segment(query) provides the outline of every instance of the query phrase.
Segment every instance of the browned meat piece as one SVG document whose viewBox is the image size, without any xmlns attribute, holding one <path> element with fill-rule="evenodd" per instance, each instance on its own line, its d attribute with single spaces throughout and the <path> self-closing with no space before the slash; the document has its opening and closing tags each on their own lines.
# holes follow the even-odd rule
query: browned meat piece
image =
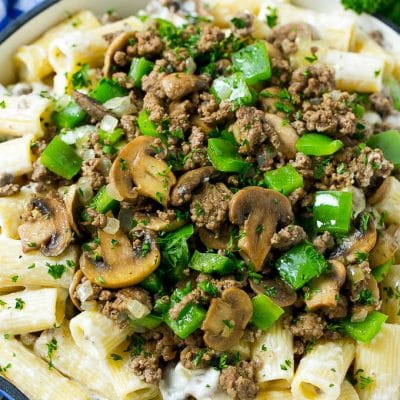
<svg viewBox="0 0 400 400">
<path fill-rule="evenodd" d="M 153 384 L 158 384 L 162 377 L 162 370 L 159 364 L 159 358 L 150 352 L 147 351 L 142 354 L 133 358 L 130 363 L 130 367 L 135 375 L 145 382 Z"/>
<path fill-rule="evenodd" d="M 235 366 L 229 366 L 222 370 L 219 382 L 221 387 L 226 390 L 229 395 L 238 400 L 250 400 L 255 398 L 258 391 L 258 387 L 256 381 L 256 368 L 254 362 L 241 361 Z"/>
<path fill-rule="evenodd" d="M 326 231 L 321 235 L 316 236 L 313 242 L 314 247 L 316 248 L 319 253 L 324 254 L 327 250 L 332 248 L 335 244 L 334 238 L 330 233 Z"/>
<path fill-rule="evenodd" d="M 183 349 L 180 353 L 180 360 L 182 364 L 185 368 L 192 369 L 198 369 L 210 367 L 210 363 L 215 353 L 213 349 L 207 349 L 189 345 Z"/>
<path fill-rule="evenodd" d="M 169 129 L 172 132 L 177 130 L 181 130 L 185 132 L 191 127 L 190 121 L 190 117 L 193 110 L 193 104 L 188 99 L 183 101 L 176 101 L 172 102 L 169 106 L 169 116 L 170 120 Z"/>
<path fill-rule="evenodd" d="M 196 304 L 203 301 L 207 301 L 208 298 L 209 300 L 209 295 L 208 295 L 199 288 L 195 288 L 195 289 L 191 291 L 191 292 L 184 296 L 180 302 L 174 304 L 169 310 L 169 315 L 172 319 L 176 319 L 187 304 Z"/>
<path fill-rule="evenodd" d="M 168 119 L 168 114 L 164 104 L 164 101 L 162 100 L 151 92 L 147 92 L 144 98 L 143 108 L 149 112 L 149 116 L 152 121 L 159 123 L 164 120 Z"/>
<path fill-rule="evenodd" d="M 83 110 L 87 112 L 92 119 L 97 122 L 101 121 L 106 115 L 111 115 L 112 113 L 100 104 L 90 97 L 80 92 L 73 90 L 71 94 L 74 100 Z"/>
<path fill-rule="evenodd" d="M 205 227 L 210 230 L 215 231 L 219 229 L 219 228 L 227 218 L 229 204 L 232 194 L 226 186 L 223 183 L 219 182 L 214 185 L 205 183 L 197 194 L 193 195 L 190 209 L 192 221 L 196 224 L 197 227 Z"/>
<path fill-rule="evenodd" d="M 173 67 L 175 71 L 180 72 L 184 72 L 187 70 L 188 66 L 187 60 L 188 60 L 190 56 L 188 52 L 185 48 L 177 48 L 175 49 L 167 49 L 163 51 L 163 58 L 168 61 L 169 64 Z"/>
<path fill-rule="evenodd" d="M 131 115 L 123 115 L 120 121 L 123 129 L 129 141 L 136 137 L 137 135 L 136 126 L 134 122 L 135 121 L 135 117 Z"/>
<path fill-rule="evenodd" d="M 164 44 L 161 40 L 159 36 L 155 31 L 151 30 L 144 31 L 140 31 L 136 33 L 136 37 L 138 42 L 138 55 L 145 57 L 152 57 L 156 56 L 162 52 L 164 48 Z"/>
<path fill-rule="evenodd" d="M 282 250 L 286 250 L 294 246 L 307 238 L 307 235 L 302 227 L 297 225 L 289 225 L 282 229 L 278 232 L 274 234 L 271 240 L 271 244 L 274 249 Z"/>
<path fill-rule="evenodd" d="M 382 115 L 385 116 L 393 112 L 393 105 L 390 98 L 380 92 L 376 92 L 369 96 L 369 99 L 371 102 L 372 109 Z"/>
<path fill-rule="evenodd" d="M 163 78 L 168 74 L 163 70 L 166 66 L 165 59 L 159 62 L 157 61 L 154 69 L 147 75 L 143 76 L 142 81 L 142 89 L 148 94 L 150 93 L 160 99 L 165 99 L 166 95 L 163 88 L 161 83 Z M 160 71 L 160 67 L 161 69 L 163 72 Z"/>
<path fill-rule="evenodd" d="M 219 28 L 210 24 L 207 24 L 202 29 L 202 34 L 197 44 L 197 48 L 199 52 L 204 53 L 212 50 L 220 46 L 220 42 L 224 40 L 225 36 L 224 32 Z"/>
<path fill-rule="evenodd" d="M 307 68 L 302 68 L 296 69 L 293 73 L 289 88 L 289 92 L 296 100 L 303 96 L 309 98 L 322 96 L 322 95 L 335 89 L 335 85 L 334 72 L 327 66 L 324 65 L 320 66 L 311 66 Z"/>
<path fill-rule="evenodd" d="M 316 314 L 312 312 L 306 312 L 308 313 L 303 313 L 298 316 L 294 324 L 290 325 L 290 330 L 294 336 L 301 337 L 303 341 L 317 340 L 323 336 L 326 323 L 321 317 Z"/>
<path fill-rule="evenodd" d="M 241 12 L 236 15 L 235 14 L 236 22 L 237 23 L 231 23 L 232 27 L 232 31 L 236 36 L 245 37 L 251 35 L 251 34 L 253 30 L 253 24 L 254 16 L 251 14 L 247 12 Z"/>
<path fill-rule="evenodd" d="M 0 175 L 0 197 L 5 197 L 10 196 L 19 192 L 20 190 L 20 185 L 15 183 L 14 182 L 15 178 L 13 175 L 9 174 L 2 174 L 4 175 Z"/>
<path fill-rule="evenodd" d="M 205 123 L 212 124 L 214 125 L 219 123 L 224 122 L 233 117 L 232 104 L 228 102 L 223 101 L 219 104 L 212 94 L 205 92 L 200 95 L 201 102 L 199 105 L 198 111 L 201 118 Z"/>
<path fill-rule="evenodd" d="M 101 158 L 95 158 L 91 159 L 85 160 L 82 166 L 82 176 L 88 177 L 91 181 L 91 186 L 92 184 L 93 189 L 97 190 L 101 187 L 106 183 L 106 177 L 102 169 L 102 163 Z"/>
</svg>

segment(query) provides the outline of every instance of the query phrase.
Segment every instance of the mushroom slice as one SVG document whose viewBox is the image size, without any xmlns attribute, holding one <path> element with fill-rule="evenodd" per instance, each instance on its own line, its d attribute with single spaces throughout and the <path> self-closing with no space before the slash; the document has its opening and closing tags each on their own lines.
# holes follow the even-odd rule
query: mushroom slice
<svg viewBox="0 0 400 400">
<path fill-rule="evenodd" d="M 65 198 L 65 203 L 68 221 L 72 229 L 80 238 L 81 234 L 77 222 L 79 220 L 79 216 L 83 210 L 84 206 L 83 206 L 79 192 L 78 185 L 74 184 L 69 188 Z"/>
<path fill-rule="evenodd" d="M 247 293 L 240 289 L 233 287 L 223 291 L 221 298 L 216 298 L 212 299 L 210 306 L 207 312 L 206 317 L 202 325 L 202 330 L 205 331 L 204 340 L 207 346 L 217 351 L 226 351 L 238 344 L 244 333 L 244 330 L 251 318 L 253 310 L 252 303 Z"/>
<path fill-rule="evenodd" d="M 158 267 L 160 260 L 160 253 L 156 243 L 154 234 L 149 230 L 141 230 L 142 237 L 137 237 L 135 241 L 139 240 L 142 243 L 134 248 L 131 242 L 123 232 L 119 231 L 115 234 L 109 234 L 100 229 L 98 233 L 99 237 L 101 252 L 101 260 L 90 252 L 84 252 L 80 259 L 80 266 L 83 273 L 91 282 L 106 288 L 119 288 L 131 286 L 139 283 L 153 272 Z"/>
<path fill-rule="evenodd" d="M 279 140 L 279 144 L 277 150 L 285 156 L 289 158 L 294 158 L 297 152 L 296 148 L 296 144 L 299 138 L 299 137 L 294 129 L 291 125 L 285 124 L 283 119 L 277 115 L 269 113 L 265 113 L 265 117 L 266 121 L 270 124 L 276 133 Z"/>
<path fill-rule="evenodd" d="M 183 174 L 178 180 L 177 184 L 173 189 L 171 195 L 171 205 L 176 206 L 180 206 L 190 201 L 193 191 L 201 184 L 209 181 L 212 177 L 217 175 L 217 171 L 213 167 L 209 166 L 206 166 L 192 170 L 191 170 Z"/>
<path fill-rule="evenodd" d="M 309 285 L 310 287 L 310 295 L 305 300 L 307 307 L 310 311 L 313 311 L 321 308 L 332 309 L 336 307 L 340 289 L 346 280 L 346 268 L 340 261 L 334 260 L 329 261 L 330 268 L 329 272 L 311 281 Z"/>
<path fill-rule="evenodd" d="M 112 69 L 114 62 L 114 56 L 117 51 L 121 51 L 125 49 L 129 43 L 130 39 L 136 39 L 135 32 L 131 31 L 127 31 L 120 34 L 120 35 L 116 36 L 107 49 L 104 60 L 103 73 L 105 77 L 111 78 L 112 73 Z"/>
<path fill-rule="evenodd" d="M 169 200 L 171 188 L 175 185 L 176 181 L 175 175 L 171 172 L 169 166 L 162 160 L 157 159 L 152 156 L 155 137 L 146 136 L 139 136 L 127 144 L 121 151 L 118 156 L 114 161 L 110 171 L 109 177 L 110 183 L 114 191 L 120 196 L 120 200 L 133 200 L 140 194 L 145 197 L 149 197 L 166 206 Z"/>
<path fill-rule="evenodd" d="M 283 195 L 275 191 L 254 186 L 250 186 L 239 191 L 231 198 L 229 209 L 229 218 L 231 223 L 239 225 L 244 234 L 238 242 L 242 257 L 248 262 L 253 264 L 255 271 L 260 270 L 271 248 L 271 239 L 276 230 L 278 224 L 287 225 L 293 221 L 294 217 L 290 201 Z"/>
<path fill-rule="evenodd" d="M 297 298 L 296 291 L 284 282 L 283 280 L 276 276 L 271 279 L 264 279 L 259 282 L 255 282 L 254 280 L 250 280 L 250 285 L 253 291 L 257 294 L 265 294 L 269 296 L 278 306 L 283 307 L 287 307 L 292 305 L 296 302 Z"/>
<path fill-rule="evenodd" d="M 48 256 L 59 256 L 67 247 L 72 239 L 72 232 L 68 220 L 67 212 L 61 200 L 53 196 L 54 197 L 41 197 L 32 199 L 28 206 L 31 211 L 31 216 L 29 221 L 23 224 L 18 227 L 18 232 L 22 242 L 22 250 L 25 252 L 40 248 L 43 255 Z"/>
<path fill-rule="evenodd" d="M 207 229 L 203 227 L 199 228 L 198 232 L 201 242 L 209 249 L 222 250 L 226 250 L 231 236 L 231 227 L 224 225 L 218 232 L 214 232 Z"/>
<path fill-rule="evenodd" d="M 82 109 L 88 113 L 90 117 L 94 119 L 95 121 L 99 122 L 107 115 L 113 115 L 112 113 L 99 103 L 89 96 L 80 92 L 74 90 L 70 93 L 72 97 L 75 101 Z"/>
<path fill-rule="evenodd" d="M 371 251 L 369 255 L 369 264 L 371 269 L 375 268 L 384 264 L 394 257 L 395 254 L 398 249 L 398 245 L 394 237 L 386 231 L 384 230 L 380 232 L 378 238 L 374 247 Z"/>
<path fill-rule="evenodd" d="M 199 76 L 191 74 L 183 73 L 173 73 L 166 76 L 161 80 L 161 84 L 168 98 L 172 100 L 176 100 L 189 94 L 199 90 L 203 90 L 207 89 L 208 85 L 204 79 Z"/>
</svg>

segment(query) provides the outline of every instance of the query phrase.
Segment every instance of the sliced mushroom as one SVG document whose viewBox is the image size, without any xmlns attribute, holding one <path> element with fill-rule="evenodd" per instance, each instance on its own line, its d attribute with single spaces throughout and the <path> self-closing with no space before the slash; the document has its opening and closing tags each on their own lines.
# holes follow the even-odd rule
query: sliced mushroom
<svg viewBox="0 0 400 400">
<path fill-rule="evenodd" d="M 398 245 L 394 237 L 385 230 L 379 232 L 378 238 L 374 247 L 371 251 L 369 255 L 369 260 L 370 268 L 375 268 L 384 264 L 388 261 L 393 258 L 395 254 L 398 249 Z"/>
<path fill-rule="evenodd" d="M 106 288 L 119 288 L 131 286 L 139 283 L 153 272 L 158 267 L 160 260 L 160 253 L 156 243 L 154 234 L 149 230 L 142 230 L 144 236 L 140 238 L 141 244 L 134 248 L 130 240 L 121 230 L 114 234 L 109 234 L 99 229 L 99 236 L 101 252 L 101 257 L 88 251 L 84 252 L 80 259 L 80 266 L 83 273 L 91 282 Z"/>
<path fill-rule="evenodd" d="M 276 276 L 270 279 L 264 279 L 258 282 L 251 280 L 249 281 L 252 289 L 256 294 L 265 294 L 269 296 L 275 303 L 281 307 L 287 307 L 293 305 L 297 299 L 297 295 L 295 290 L 288 285 L 280 278 Z"/>
<path fill-rule="evenodd" d="M 267 122 L 272 126 L 278 137 L 279 143 L 277 150 L 287 157 L 290 158 L 294 158 L 297 152 L 296 148 L 296 144 L 299 138 L 296 132 L 292 126 L 288 124 L 285 124 L 283 118 L 279 117 L 280 116 L 274 114 L 266 113 L 265 116 Z"/>
<path fill-rule="evenodd" d="M 83 110 L 87 112 L 89 116 L 97 122 L 99 122 L 107 115 L 112 115 L 112 113 L 99 103 L 92 98 L 87 95 L 77 91 L 73 90 L 71 93 L 71 95 L 74 100 Z"/>
<path fill-rule="evenodd" d="M 321 308 L 328 309 L 332 309 L 336 307 L 340 289 L 346 280 L 346 268 L 342 262 L 335 260 L 329 260 L 330 269 L 329 272 L 319 277 L 312 280 L 309 285 L 310 289 L 309 296 L 306 296 L 305 301 L 306 305 L 310 311 L 313 311 Z"/>
<path fill-rule="evenodd" d="M 238 242 L 242 257 L 253 264 L 255 271 L 260 270 L 271 248 L 271 239 L 276 230 L 278 224 L 287 225 L 293 221 L 294 217 L 291 204 L 287 197 L 275 191 L 259 187 L 251 186 L 238 191 L 231 199 L 229 209 L 229 218 L 232 224 L 240 225 L 240 228 L 244 233 Z"/>
<path fill-rule="evenodd" d="M 161 80 L 161 84 L 168 98 L 172 100 L 176 100 L 181 98 L 189 94 L 199 90 L 203 90 L 207 89 L 208 85 L 206 81 L 201 77 L 196 75 L 184 73 L 173 73 L 166 76 Z"/>
<path fill-rule="evenodd" d="M 166 206 L 169 200 L 171 188 L 175 185 L 176 181 L 175 175 L 171 172 L 169 166 L 163 161 L 152 156 L 154 142 L 155 138 L 148 136 L 139 136 L 127 144 L 121 151 L 118 156 L 114 161 L 109 174 L 110 184 L 115 192 L 120 196 L 120 200 L 132 200 L 136 198 L 138 194 L 151 198 Z"/>
<path fill-rule="evenodd" d="M 18 231 L 22 244 L 22 251 L 27 252 L 36 249 L 40 249 L 44 256 L 59 256 L 67 247 L 72 239 L 72 232 L 68 220 L 67 212 L 62 201 L 55 197 L 39 197 L 31 200 L 29 207 L 31 210 L 31 219 L 18 227 Z"/>
<path fill-rule="evenodd" d="M 251 318 L 253 310 L 252 303 L 247 293 L 240 289 L 232 287 L 223 291 L 221 298 L 214 298 L 212 300 L 205 319 L 202 326 L 204 332 L 204 340 L 207 346 L 217 351 L 226 351 L 238 344 L 244 333 L 244 330 Z"/>
<path fill-rule="evenodd" d="M 68 221 L 72 229 L 76 235 L 80 237 L 81 233 L 79 229 L 77 221 L 79 220 L 79 217 L 84 208 L 81 199 L 79 192 L 78 186 L 75 184 L 70 186 L 66 195 L 65 199 L 65 203 Z"/>
<path fill-rule="evenodd" d="M 213 167 L 209 166 L 198 168 L 187 172 L 182 175 L 178 180 L 177 184 L 173 189 L 171 195 L 171 205 L 176 206 L 180 206 L 190 201 L 193 191 L 201 184 L 210 180 L 213 176 L 217 175 L 217 171 Z"/>
<path fill-rule="evenodd" d="M 203 132 L 208 133 L 212 131 L 213 127 L 205 122 L 203 120 L 199 115 L 195 115 L 192 119 L 191 123 L 193 127 L 194 126 L 195 126 L 201 129 Z"/>
<path fill-rule="evenodd" d="M 223 250 L 227 249 L 231 234 L 231 226 L 224 225 L 218 232 L 214 232 L 207 229 L 203 227 L 198 230 L 199 237 L 201 241 L 208 249 Z"/>
<path fill-rule="evenodd" d="M 114 57 L 116 52 L 124 50 L 128 46 L 130 39 L 135 39 L 135 32 L 131 31 L 126 31 L 115 37 L 107 49 L 104 60 L 103 73 L 105 77 L 111 78 L 112 72 L 113 72 L 112 68 L 114 63 Z"/>
</svg>

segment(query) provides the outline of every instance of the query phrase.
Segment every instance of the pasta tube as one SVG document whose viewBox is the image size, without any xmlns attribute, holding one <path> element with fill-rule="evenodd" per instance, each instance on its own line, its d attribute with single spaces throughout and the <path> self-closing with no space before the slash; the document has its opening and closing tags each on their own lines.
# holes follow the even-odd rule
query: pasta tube
<svg viewBox="0 0 400 400">
<path fill-rule="evenodd" d="M 31 135 L 27 135 L 20 138 L 14 139 L 0 143 L 0 175 L 10 175 L 17 177 L 25 174 L 31 172 L 33 168 L 32 166 L 31 143 L 33 136 Z"/>
<path fill-rule="evenodd" d="M 345 379 L 342 384 L 340 395 L 338 399 L 339 400 L 359 400 L 359 397 L 355 388 Z"/>
<path fill-rule="evenodd" d="M 290 390 L 285 390 L 283 391 L 263 391 L 258 394 L 256 398 L 256 400 L 293 400 L 293 398 L 292 394 Z"/>
<path fill-rule="evenodd" d="M 343 339 L 332 342 L 319 343 L 307 354 L 302 358 L 298 367 L 292 383 L 292 393 L 294 398 L 299 400 L 303 399 L 305 400 L 312 399 L 317 400 L 321 399 L 328 400 L 335 400 L 339 397 L 343 381 L 347 371 L 354 357 L 355 351 L 355 344 L 350 340 Z"/>
<path fill-rule="evenodd" d="M 358 343 L 356 348 L 355 367 L 355 377 L 358 381 L 357 388 L 360 400 L 397 400 L 400 392 L 400 382 L 399 378 L 400 364 L 400 325 L 384 324 L 380 332 L 370 343 L 364 344 Z"/>
<path fill-rule="evenodd" d="M 22 81 L 33 82 L 38 81 L 52 73 L 53 69 L 50 64 L 48 58 L 48 51 L 50 43 L 53 39 L 62 36 L 68 32 L 79 30 L 82 31 L 98 27 L 100 23 L 93 13 L 85 10 L 71 16 L 67 19 L 49 30 L 36 41 L 29 45 L 22 46 L 17 52 L 15 56 L 15 62 L 18 70 L 19 76 Z"/>
<path fill-rule="evenodd" d="M 61 323 L 64 318 L 65 307 L 65 303 L 67 296 L 67 291 L 61 289 L 51 288 L 46 288 L 35 290 L 26 290 L 5 295 L 0 296 L 0 331 L 13 335 L 34 332 L 50 328 Z"/>
<path fill-rule="evenodd" d="M 2 370 L 1 374 L 5 376 L 9 381 L 15 385 L 31 400 L 72 400 L 90 400 L 89 393 L 74 382 L 61 375 L 55 368 L 50 369 L 47 363 L 35 355 L 22 344 L 14 338 L 4 338 L 4 335 L 0 335 L 0 363 Z"/>
</svg>

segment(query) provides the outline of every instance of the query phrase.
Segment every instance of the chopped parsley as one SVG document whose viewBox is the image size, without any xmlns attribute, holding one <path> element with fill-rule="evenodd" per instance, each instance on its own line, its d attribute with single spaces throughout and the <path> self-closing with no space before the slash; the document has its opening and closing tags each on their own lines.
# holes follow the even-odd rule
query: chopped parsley
<svg viewBox="0 0 400 400">
<path fill-rule="evenodd" d="M 336 172 L 340 175 L 344 174 L 346 171 L 346 166 L 343 162 L 339 164 L 336 170 Z"/>
<path fill-rule="evenodd" d="M 119 245 L 119 241 L 116 239 L 111 239 L 111 248 L 114 249 Z"/>
<path fill-rule="evenodd" d="M 199 288 L 206 293 L 214 297 L 216 297 L 217 296 L 219 292 L 216 286 L 215 286 L 208 280 L 203 280 L 205 281 L 201 281 L 198 285 Z"/>
<path fill-rule="evenodd" d="M 35 266 L 35 263 L 33 263 L 26 268 L 31 269 L 35 268 L 36 264 Z"/>
<path fill-rule="evenodd" d="M 62 276 L 66 271 L 67 267 L 63 264 L 57 264 L 59 263 L 51 264 L 46 262 L 46 266 L 48 267 L 48 274 L 52 276 L 55 279 L 60 279 Z"/>
<path fill-rule="evenodd" d="M 31 242 L 27 243 L 27 246 L 30 248 L 36 248 L 37 246 L 38 245 L 34 242 Z"/>
<path fill-rule="evenodd" d="M 6 333 L 5 335 L 4 333 L 4 339 L 7 340 L 10 338 L 10 334 Z"/>
<path fill-rule="evenodd" d="M 291 367 L 292 363 L 290 360 L 286 359 L 284 362 L 284 364 L 281 364 L 280 367 L 282 370 L 286 371 Z"/>
<path fill-rule="evenodd" d="M 71 82 L 74 88 L 76 89 L 88 86 L 90 82 L 88 74 L 89 70 L 89 65 L 87 64 L 83 64 L 80 70 L 74 73 L 72 76 Z"/>
<path fill-rule="evenodd" d="M 264 343 L 261 347 L 261 351 L 264 352 L 268 351 L 267 350 L 267 347 Z"/>
<path fill-rule="evenodd" d="M 261 224 L 257 226 L 256 229 L 256 233 L 260 233 L 259 234 L 263 232 L 265 229 L 264 225 Z"/>
<path fill-rule="evenodd" d="M 369 254 L 365 252 L 360 252 L 360 251 L 355 253 L 356 257 L 356 259 L 357 263 L 361 264 L 363 262 L 368 259 L 369 255 Z"/>
<path fill-rule="evenodd" d="M 367 305 L 371 305 L 376 304 L 376 299 L 373 295 L 372 291 L 369 289 L 362 289 L 356 297 L 356 299 L 355 300 L 362 304 Z"/>
<path fill-rule="evenodd" d="M 120 355 L 115 353 L 111 353 L 110 356 L 114 361 L 119 361 L 123 359 L 124 358 Z"/>
<path fill-rule="evenodd" d="M 103 277 L 99 276 L 98 275 L 95 279 L 96 282 L 102 285 L 103 284 L 105 284 L 105 281 Z"/>
<path fill-rule="evenodd" d="M 361 215 L 360 222 L 360 228 L 362 232 L 366 232 L 368 229 L 368 225 L 370 217 L 370 215 L 366 213 L 365 213 Z"/>
<path fill-rule="evenodd" d="M 4 108 L 2 109 L 6 108 L 6 104 L 4 100 L 3 99 L 0 103 L 0 108 Z"/>
<path fill-rule="evenodd" d="M 224 320 L 221 322 L 223 322 L 225 326 L 226 326 L 230 329 L 233 329 L 235 325 L 234 324 L 231 320 Z"/>
<path fill-rule="evenodd" d="M 240 18 L 235 17 L 231 19 L 231 23 L 238 29 L 246 28 L 245 27 L 246 25 L 244 20 Z"/>
<path fill-rule="evenodd" d="M 15 283 L 19 278 L 19 276 L 18 275 L 14 275 L 11 277 L 11 281 Z"/>
<path fill-rule="evenodd" d="M 8 369 L 10 369 L 12 365 L 13 364 L 9 363 L 7 365 L 3 367 L 1 365 L 0 368 L 0 372 L 6 373 Z"/>
<path fill-rule="evenodd" d="M 142 345 L 143 346 L 145 342 L 143 338 L 141 336 L 137 335 L 132 335 L 134 336 L 128 336 L 127 339 L 129 343 L 128 347 L 123 351 L 125 352 L 129 352 L 131 356 L 137 356 L 141 354 L 143 349 Z"/>
<path fill-rule="evenodd" d="M 304 59 L 310 63 L 313 63 L 318 60 L 318 58 L 316 54 L 312 54 L 309 56 L 305 56 Z"/>
<path fill-rule="evenodd" d="M 205 212 L 203 208 L 200 203 L 200 201 L 199 203 L 198 201 L 194 203 L 194 211 L 196 215 L 196 216 L 200 216 L 205 214 Z"/>
<path fill-rule="evenodd" d="M 125 159 L 121 158 L 120 159 L 120 169 L 121 171 L 125 171 L 127 168 L 127 161 Z"/>
<path fill-rule="evenodd" d="M 25 302 L 20 298 L 16 298 L 15 300 L 16 304 L 15 305 L 15 309 L 22 310 L 24 307 L 25 306 Z"/>
<path fill-rule="evenodd" d="M 362 390 L 367 389 L 365 388 L 374 382 L 374 379 L 368 376 L 365 376 L 361 374 L 365 371 L 362 369 L 358 369 L 355 373 L 353 378 L 354 384 L 358 384 L 359 388 Z"/>
<path fill-rule="evenodd" d="M 4 306 L 8 304 L 4 301 L 0 299 L 0 306 Z"/>
<path fill-rule="evenodd" d="M 54 366 L 52 362 L 53 357 L 54 353 L 57 349 L 57 340 L 53 338 L 48 344 L 47 342 L 47 351 L 48 365 L 49 369 L 53 368 Z"/>
<path fill-rule="evenodd" d="M 267 24 L 270 28 L 272 28 L 276 26 L 278 22 L 278 15 L 277 8 L 269 6 L 267 8 L 268 13 L 269 12 L 266 16 L 266 20 Z"/>
<path fill-rule="evenodd" d="M 150 242 L 147 241 L 142 244 L 140 252 L 141 256 L 144 257 L 151 251 L 151 246 Z"/>
<path fill-rule="evenodd" d="M 199 350 L 194 358 L 193 357 L 193 362 L 194 366 L 198 366 L 202 360 L 203 356 L 207 351 L 207 349 L 202 349 L 200 350 Z"/>
<path fill-rule="evenodd" d="M 271 287 L 267 285 L 264 285 L 264 292 L 267 296 L 271 297 L 275 297 L 277 294 L 277 289 L 275 287 Z"/>
</svg>

